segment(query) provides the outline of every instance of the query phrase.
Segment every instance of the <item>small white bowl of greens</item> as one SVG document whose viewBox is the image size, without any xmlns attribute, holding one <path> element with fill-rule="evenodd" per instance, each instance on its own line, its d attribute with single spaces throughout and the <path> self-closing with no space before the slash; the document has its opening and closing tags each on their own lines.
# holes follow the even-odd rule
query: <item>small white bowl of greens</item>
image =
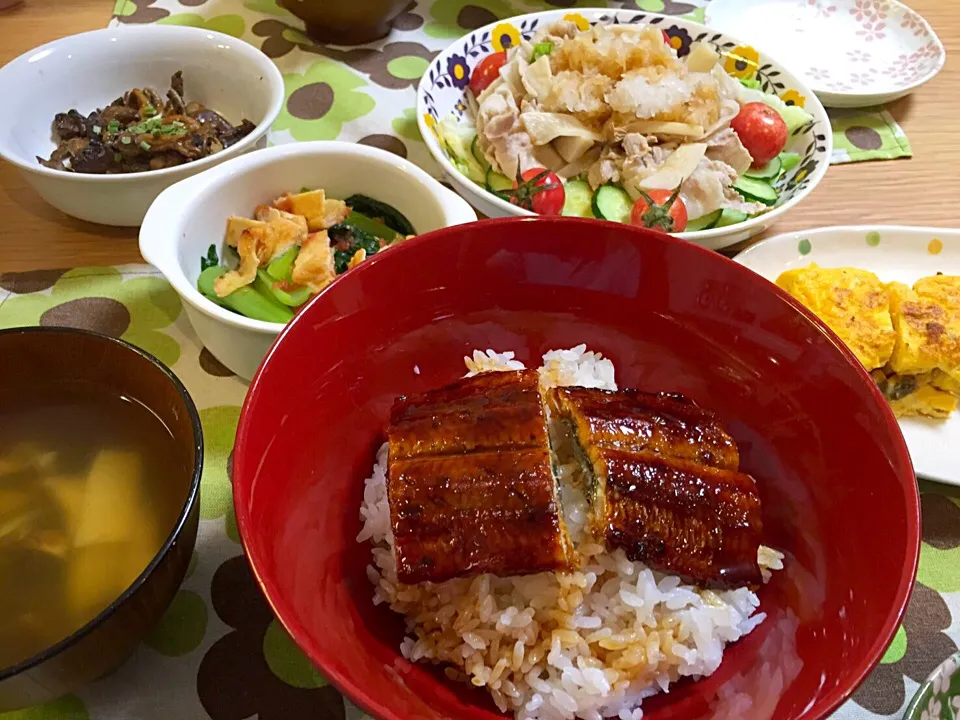
<svg viewBox="0 0 960 720">
<path fill-rule="evenodd" d="M 476 220 L 476 214 L 468 203 L 407 160 L 377 148 L 341 142 L 310 142 L 276 146 L 234 159 L 164 190 L 149 209 L 140 230 L 139 245 L 142 256 L 161 271 L 183 300 L 187 316 L 204 346 L 224 365 L 243 379 L 250 379 L 272 343 L 290 319 L 331 282 L 359 263 L 369 261 L 406 237 Z"/>
<path fill-rule="evenodd" d="M 812 191 L 827 170 L 833 146 L 828 116 L 814 94 L 798 78 L 769 57 L 727 35 L 683 19 L 627 10 L 583 10 L 578 12 L 550 11 L 516 17 L 473 31 L 432 60 L 418 87 L 418 121 L 427 145 L 456 189 L 486 216 L 561 214 L 656 226 L 663 230 L 713 249 L 729 246 L 761 232 Z M 650 201 L 664 205 L 676 190 L 677 198 L 667 209 L 650 211 Z"/>
</svg>

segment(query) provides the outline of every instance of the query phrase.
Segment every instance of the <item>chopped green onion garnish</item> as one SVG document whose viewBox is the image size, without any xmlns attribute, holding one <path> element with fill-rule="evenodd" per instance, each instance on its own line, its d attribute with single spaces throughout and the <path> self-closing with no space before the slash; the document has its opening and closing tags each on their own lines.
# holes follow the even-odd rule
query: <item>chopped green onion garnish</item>
<svg viewBox="0 0 960 720">
<path fill-rule="evenodd" d="M 144 120 L 132 127 L 128 128 L 128 132 L 135 134 L 142 134 L 151 133 L 161 126 L 162 122 L 162 116 L 157 116 Z"/>
<path fill-rule="evenodd" d="M 131 136 L 126 135 L 122 136 L 120 140 L 122 144 L 128 145 L 131 144 L 132 140 Z"/>
<path fill-rule="evenodd" d="M 95 124 L 92 128 L 93 133 L 99 135 L 101 132 L 101 127 Z"/>
<path fill-rule="evenodd" d="M 173 136 L 178 135 L 182 135 L 186 133 L 185 125 L 181 123 L 174 123 L 162 125 L 155 131 L 160 134 Z"/>
<path fill-rule="evenodd" d="M 532 63 L 542 56 L 551 55 L 554 46 L 552 42 L 548 41 L 545 41 L 535 44 L 533 50 L 530 61 Z"/>
<path fill-rule="evenodd" d="M 113 134 L 119 132 L 120 128 L 120 123 L 116 120 L 112 120 L 108 122 L 107 128 L 109 132 Z"/>
<path fill-rule="evenodd" d="M 151 104 L 147 104 L 143 110 L 144 116 L 151 117 L 157 115 L 157 109 Z"/>
<path fill-rule="evenodd" d="M 151 149 L 151 145 L 147 142 L 142 140 L 139 144 L 139 145 L 143 150 L 148 151 Z"/>
</svg>

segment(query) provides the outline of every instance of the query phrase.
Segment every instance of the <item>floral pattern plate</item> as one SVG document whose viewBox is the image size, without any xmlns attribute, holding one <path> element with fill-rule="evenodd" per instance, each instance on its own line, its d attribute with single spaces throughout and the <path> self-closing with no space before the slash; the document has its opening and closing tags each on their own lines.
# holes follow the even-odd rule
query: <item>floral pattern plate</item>
<svg viewBox="0 0 960 720">
<path fill-rule="evenodd" d="M 788 233 L 764 240 L 736 256 L 735 260 L 773 282 L 785 270 L 806 266 L 813 262 L 824 267 L 856 267 L 874 272 L 883 282 L 898 281 L 911 285 L 918 279 L 941 272 L 950 275 L 960 275 L 960 230 L 895 226 L 853 226 L 823 228 L 811 231 Z M 900 423 L 917 475 L 940 482 L 960 486 L 960 410 L 947 419 L 901 418 Z"/>
<path fill-rule="evenodd" d="M 473 69 L 487 55 L 515 46 L 522 39 L 528 40 L 542 27 L 562 19 L 573 20 L 583 31 L 597 24 L 651 24 L 661 27 L 681 58 L 689 53 L 692 42 L 707 42 L 720 53 L 726 71 L 736 78 L 758 81 L 763 91 L 777 95 L 787 103 L 802 106 L 814 117 L 813 121 L 799 128 L 788 141 L 787 150 L 799 153 L 802 159 L 795 169 L 781 178 L 778 185 L 779 200 L 769 212 L 739 224 L 677 235 L 712 249 L 727 247 L 761 232 L 811 191 L 826 172 L 832 152 L 832 131 L 825 110 L 809 89 L 778 62 L 724 33 L 714 31 L 698 23 L 680 18 L 627 10 L 582 9 L 576 12 L 561 10 L 533 13 L 511 18 L 479 28 L 454 43 L 431 61 L 418 86 L 417 99 L 418 124 L 429 150 L 458 192 L 480 211 L 490 217 L 533 214 L 495 196 L 460 174 L 454 167 L 436 132 L 436 124 L 452 112 L 461 118 L 466 110 L 465 95 Z"/>
<path fill-rule="evenodd" d="M 896 0 L 713 0 L 706 9 L 707 22 L 716 28 L 732 30 L 761 47 L 773 42 L 778 57 L 802 76 L 827 107 L 861 107 L 881 104 L 905 95 L 934 77 L 945 64 L 945 49 L 928 23 L 917 13 Z"/>
<path fill-rule="evenodd" d="M 956 654 L 944 661 L 920 687 L 904 714 L 904 720 L 958 720 L 960 714 L 960 654 Z"/>
</svg>

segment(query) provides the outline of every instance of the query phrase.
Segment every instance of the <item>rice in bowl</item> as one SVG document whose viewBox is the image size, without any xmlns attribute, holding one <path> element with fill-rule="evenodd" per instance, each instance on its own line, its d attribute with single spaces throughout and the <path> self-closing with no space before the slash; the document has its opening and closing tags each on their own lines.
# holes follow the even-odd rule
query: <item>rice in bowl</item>
<svg viewBox="0 0 960 720">
<path fill-rule="evenodd" d="M 557 467 L 565 518 L 570 535 L 583 561 L 578 572 L 499 577 L 491 574 L 416 585 L 400 584 L 397 577 L 386 485 L 388 445 L 381 446 L 371 477 L 367 479 L 360 513 L 363 526 L 357 540 L 372 543 L 373 564 L 366 569 L 374 589 L 374 604 L 384 603 L 406 618 L 408 636 L 401 642 L 401 652 L 407 660 L 445 663 L 447 677 L 487 688 L 498 708 L 520 720 L 599 720 L 606 717 L 641 720 L 643 698 L 669 690 L 670 684 L 684 677 L 699 678 L 713 673 L 721 664 L 724 646 L 748 634 L 766 619 L 756 594 L 747 588 L 723 591 L 701 589 L 627 558 L 623 550 L 609 552 L 586 533 L 587 501 L 578 487 L 580 469 L 569 448 L 557 447 L 557 458 L 572 460 Z M 539 376 L 544 387 L 575 385 L 616 391 L 614 363 L 582 345 L 571 349 L 545 353 Z M 524 368 L 511 352 L 477 351 L 465 359 L 468 374 Z M 757 557 L 765 579 L 782 567 L 783 554 L 762 545 Z"/>
</svg>

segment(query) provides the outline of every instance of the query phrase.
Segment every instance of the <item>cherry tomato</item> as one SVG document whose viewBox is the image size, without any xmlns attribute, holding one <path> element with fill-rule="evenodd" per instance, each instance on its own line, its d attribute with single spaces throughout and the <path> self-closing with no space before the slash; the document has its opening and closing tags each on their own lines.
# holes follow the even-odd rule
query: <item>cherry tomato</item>
<svg viewBox="0 0 960 720">
<path fill-rule="evenodd" d="M 515 181 L 513 190 L 509 192 L 508 199 L 512 203 L 541 215 L 553 216 L 561 214 L 565 201 L 565 190 L 561 180 L 557 175 L 543 168 L 531 168 L 521 173 L 519 182 Z"/>
<path fill-rule="evenodd" d="M 761 102 L 752 102 L 742 106 L 739 113 L 731 122 L 731 126 L 753 159 L 753 168 L 763 167 L 781 152 L 786 145 L 788 133 L 786 123 L 775 109 Z"/>
<path fill-rule="evenodd" d="M 500 68 L 506 63 L 506 52 L 501 51 L 490 55 L 481 60 L 474 69 L 469 82 L 469 86 L 475 97 L 478 96 L 498 77 Z"/>
<path fill-rule="evenodd" d="M 686 227 L 688 219 L 688 213 L 683 199 L 679 197 L 679 187 L 672 191 L 662 190 L 652 190 L 642 194 L 636 201 L 631 211 L 630 223 L 635 226 L 647 228 L 666 233 L 682 232 Z"/>
</svg>

